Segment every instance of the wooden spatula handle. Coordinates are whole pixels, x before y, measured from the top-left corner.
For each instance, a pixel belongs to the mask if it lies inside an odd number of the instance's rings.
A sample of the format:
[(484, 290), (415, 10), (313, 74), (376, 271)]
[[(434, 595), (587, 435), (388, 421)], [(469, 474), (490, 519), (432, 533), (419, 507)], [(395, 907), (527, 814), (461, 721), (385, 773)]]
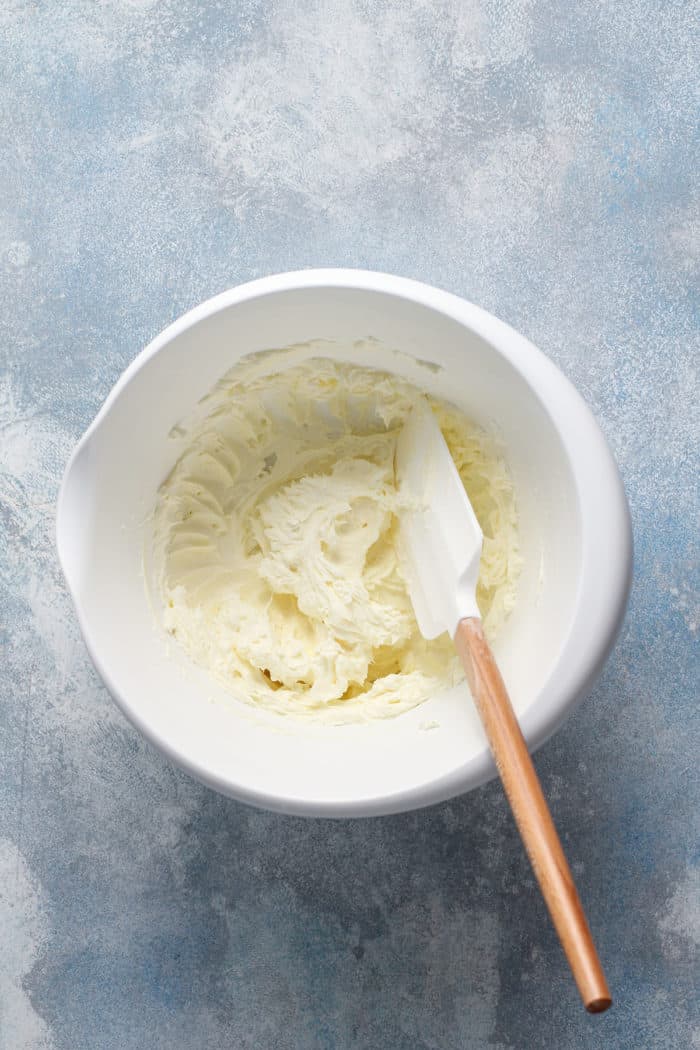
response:
[(572, 876), (517, 719), (501, 676), (483, 632), (481, 620), (467, 617), (458, 624), (455, 642), (509, 802), (544, 898), (565, 952), (585, 1006), (592, 1013), (602, 1012), (610, 1006), (612, 1000)]

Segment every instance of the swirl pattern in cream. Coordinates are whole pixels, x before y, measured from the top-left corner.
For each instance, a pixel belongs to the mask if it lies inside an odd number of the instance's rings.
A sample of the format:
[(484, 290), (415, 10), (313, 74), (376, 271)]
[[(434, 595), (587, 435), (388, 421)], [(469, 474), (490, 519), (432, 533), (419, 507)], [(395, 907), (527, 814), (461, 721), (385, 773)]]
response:
[[(459, 680), (460, 672), (449, 637), (426, 642), (418, 631), (397, 556), (396, 537), (401, 497), (394, 480), (394, 454), (397, 433), (421, 391), (394, 375), (327, 359), (314, 359), (268, 375), (241, 362), (219, 382), (186, 429), (186, 448), (160, 491), (153, 519), (153, 549), (156, 584), (162, 600), (164, 625), (188, 654), (238, 697), (284, 714), (310, 714), (340, 722), (398, 714)], [(493, 636), (514, 603), (519, 564), (516, 508), (512, 482), (496, 443), (447, 403), (432, 403), (485, 534), (478, 598), (488, 632)]]

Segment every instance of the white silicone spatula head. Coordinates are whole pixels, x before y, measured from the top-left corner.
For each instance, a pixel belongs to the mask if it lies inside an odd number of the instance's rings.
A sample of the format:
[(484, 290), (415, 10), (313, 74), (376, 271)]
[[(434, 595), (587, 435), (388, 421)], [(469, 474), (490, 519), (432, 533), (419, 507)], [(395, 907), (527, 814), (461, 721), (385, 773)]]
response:
[(476, 603), (476, 590), (482, 547), (483, 535), (456, 467), (428, 401), (424, 398), (412, 411), (398, 438), (395, 465), (399, 492), (406, 502), (401, 514), (400, 547), (401, 565), (408, 587), (419, 629), (425, 638), (432, 639), (447, 630), (453, 638), (460, 618), (480, 615)]

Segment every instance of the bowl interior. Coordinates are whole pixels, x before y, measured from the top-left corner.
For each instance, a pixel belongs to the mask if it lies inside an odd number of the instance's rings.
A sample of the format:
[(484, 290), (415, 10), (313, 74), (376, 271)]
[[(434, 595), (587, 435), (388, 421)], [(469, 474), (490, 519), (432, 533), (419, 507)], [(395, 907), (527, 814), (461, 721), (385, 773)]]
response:
[(581, 568), (581, 523), (575, 483), (563, 443), (539, 396), (519, 372), (489, 341), (442, 311), (397, 295), (357, 288), (311, 287), (278, 292), (224, 305), (155, 341), (163, 345), (123, 378), (74, 458), (65, 480), (58, 520), (59, 549), (91, 653), (108, 686), (132, 720), (173, 757), (211, 785), (242, 798), (294, 812), (361, 813), (405, 808), (475, 786), (493, 772), (482, 732), (464, 686), (445, 692), (397, 719), (336, 728), (269, 716), (233, 699), (167, 639), (151, 606), (144, 577), (144, 541), (157, 490), (182, 450), (171, 429), (243, 354), (295, 344), (290, 363), (322, 353), (400, 374), (428, 392), (448, 400), (500, 437), (516, 484), (524, 564), (517, 605), (494, 647), (518, 713), (535, 706), (553, 676), (573, 617)]

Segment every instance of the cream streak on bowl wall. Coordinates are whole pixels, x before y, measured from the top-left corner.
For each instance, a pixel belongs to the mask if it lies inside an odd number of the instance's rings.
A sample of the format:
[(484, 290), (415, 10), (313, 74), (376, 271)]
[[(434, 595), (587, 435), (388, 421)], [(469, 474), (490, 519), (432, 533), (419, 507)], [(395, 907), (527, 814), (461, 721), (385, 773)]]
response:
[[(283, 714), (305, 714), (341, 722), (391, 716), (411, 708), (460, 680), (461, 672), (448, 636), (427, 643), (418, 631), (396, 552), (396, 537), (402, 497), (395, 484), (393, 452), (400, 427), (421, 393), (416, 387), (388, 373), (319, 358), (289, 368), (279, 356), (256, 356), (229, 371), (177, 432), (186, 449), (160, 491), (153, 519), (153, 578), (162, 609), (163, 624), (188, 654), (237, 696)], [(520, 566), (515, 499), (511, 478), (496, 442), (451, 405), (432, 403), (486, 536), (477, 598), (492, 638), (512, 608)]]

